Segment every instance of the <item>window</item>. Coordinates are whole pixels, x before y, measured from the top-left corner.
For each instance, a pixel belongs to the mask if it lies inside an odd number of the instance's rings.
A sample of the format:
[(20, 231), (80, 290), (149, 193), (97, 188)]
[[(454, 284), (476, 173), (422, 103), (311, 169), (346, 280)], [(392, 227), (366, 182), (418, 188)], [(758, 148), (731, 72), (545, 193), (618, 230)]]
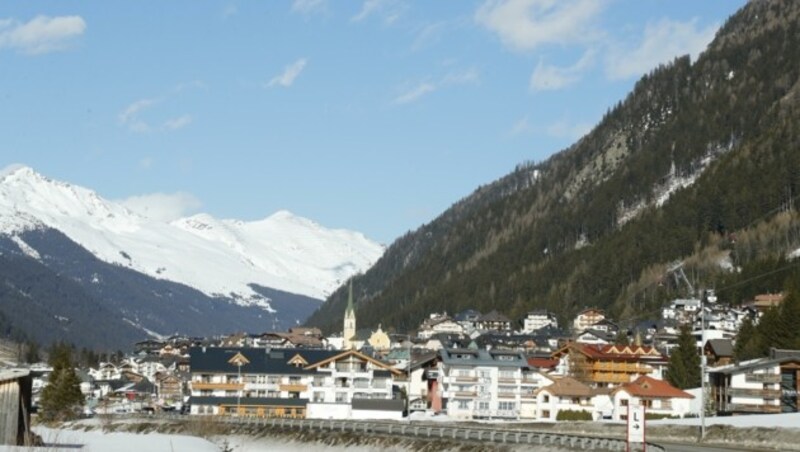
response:
[(499, 373), (499, 378), (506, 379), (514, 379), (516, 376), (516, 372), (512, 370), (501, 370)]
[(629, 400), (627, 399), (621, 399), (620, 403), (622, 407), (623, 406), (628, 406), (629, 402)]
[(347, 402), (347, 393), (345, 392), (337, 392), (335, 398), (336, 402), (342, 403)]
[(548, 410), (543, 410), (542, 413), (542, 418), (550, 418), (550, 411)]
[(501, 411), (514, 411), (516, 408), (516, 404), (515, 402), (505, 401), (501, 401), (499, 402), (498, 403), (498, 409)]
[(321, 391), (317, 391), (313, 393), (313, 401), (318, 403), (323, 402), (324, 402), (325, 398), (325, 393)]
[(483, 411), (488, 411), (489, 409), (489, 402), (487, 401), (479, 401), (478, 404), (478, 410)]
[[(549, 403), (550, 401), (550, 396), (547, 394), (546, 393), (543, 397), (543, 403)], [(546, 416), (544, 417), (548, 417), (550, 416)]]
[(456, 400), (458, 409), (465, 410), (469, 409), (469, 401), (467, 400)]

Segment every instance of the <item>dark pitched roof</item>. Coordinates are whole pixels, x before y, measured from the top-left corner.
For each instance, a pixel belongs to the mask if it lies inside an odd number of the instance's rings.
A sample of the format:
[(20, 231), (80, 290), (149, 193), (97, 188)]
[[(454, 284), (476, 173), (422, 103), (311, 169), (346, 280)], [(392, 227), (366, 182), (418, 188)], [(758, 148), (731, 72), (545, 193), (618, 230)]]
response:
[(509, 318), (495, 310), (488, 313), (481, 316), (477, 321), (480, 322), (506, 322), (511, 323), (511, 320)]
[(710, 339), (706, 342), (713, 352), (717, 357), (733, 357), (733, 347), (731, 339)]
[(299, 354), (307, 363), (312, 364), (335, 356), (342, 352), (335, 350), (309, 349), (282, 349), (250, 348), (196, 347), (190, 349), (190, 367), (193, 372), (226, 373), (236, 372), (238, 367), (227, 362), (239, 352), (250, 362), (242, 365), (241, 369), (242, 373), (296, 374), (305, 374), (314, 373), (314, 370), (309, 370), (289, 364), (290, 359)]

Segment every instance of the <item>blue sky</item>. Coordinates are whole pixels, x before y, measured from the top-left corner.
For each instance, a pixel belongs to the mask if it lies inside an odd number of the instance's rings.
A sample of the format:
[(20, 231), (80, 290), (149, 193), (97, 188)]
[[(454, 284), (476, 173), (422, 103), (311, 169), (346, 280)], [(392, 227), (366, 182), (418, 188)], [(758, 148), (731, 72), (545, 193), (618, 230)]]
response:
[(47, 176), (92, 188), (108, 199), (126, 200), (133, 207), (145, 204), (167, 219), (204, 211), (221, 218), (256, 220), (283, 208), (330, 227), (355, 229), (384, 244), (430, 220), (476, 188), (506, 174), (522, 161), (540, 161), (574, 142), (631, 89), (636, 80), (659, 63), (685, 53), (697, 55), (745, 0), (476, 0), (472, 1), (326, 0), (199, 2), (70, 2), (58, 1), (4, 3), (0, 18), (0, 166), (22, 162)]

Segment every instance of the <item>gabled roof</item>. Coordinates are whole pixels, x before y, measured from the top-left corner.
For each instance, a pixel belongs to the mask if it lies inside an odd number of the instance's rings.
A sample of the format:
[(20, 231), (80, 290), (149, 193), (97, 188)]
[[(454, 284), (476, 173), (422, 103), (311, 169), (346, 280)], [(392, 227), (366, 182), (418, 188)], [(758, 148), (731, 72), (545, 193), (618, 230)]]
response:
[(329, 357), (323, 360), (317, 361), (304, 368), (308, 370), (312, 370), (330, 363), (334, 361), (338, 361), (349, 356), (353, 356), (371, 363), (377, 367), (377, 368), (389, 371), (396, 375), (399, 375), (403, 373), (402, 371), (395, 369), (389, 364), (371, 357), (355, 350), (348, 350)]
[(591, 397), (595, 394), (591, 387), (571, 377), (564, 377), (557, 380), (552, 384), (542, 388), (536, 392), (546, 391), (555, 396), (574, 397)]
[(718, 357), (733, 357), (733, 347), (731, 339), (709, 339), (707, 342), (707, 346), (711, 349), (712, 353)]
[(191, 372), (226, 373), (236, 372), (238, 367), (228, 362), (236, 355), (241, 354), (248, 362), (241, 366), (241, 373), (290, 374), (306, 374), (314, 372), (289, 363), (296, 355), (300, 355), (303, 359), (310, 363), (319, 362), (341, 352), (333, 350), (311, 349), (282, 349), (250, 348), (194, 347), (189, 350)]
[(528, 357), (527, 360), (529, 366), (533, 368), (544, 369), (553, 369), (558, 365), (559, 361), (555, 359), (545, 358), (532, 357)]
[(493, 350), (489, 351), (476, 349), (456, 349), (446, 348), (439, 351), (439, 355), (445, 365), (463, 365), (487, 367), (511, 367), (522, 368), (528, 366), (527, 360), (521, 352)]
[(694, 396), (669, 384), (668, 382), (647, 376), (640, 376), (634, 381), (621, 385), (613, 390), (612, 395), (622, 390), (633, 396), (643, 398), (686, 398), (693, 399)]
[(511, 323), (511, 320), (509, 318), (495, 310), (492, 311), (479, 317), (477, 320), (479, 322), (506, 322)]
[(669, 360), (652, 346), (622, 345), (611, 344), (603, 345), (599, 345), (570, 342), (557, 351), (553, 352), (552, 357), (557, 359), (566, 354), (572, 350), (583, 354), (592, 359), (608, 359), (620, 361), (637, 361), (666, 362)]

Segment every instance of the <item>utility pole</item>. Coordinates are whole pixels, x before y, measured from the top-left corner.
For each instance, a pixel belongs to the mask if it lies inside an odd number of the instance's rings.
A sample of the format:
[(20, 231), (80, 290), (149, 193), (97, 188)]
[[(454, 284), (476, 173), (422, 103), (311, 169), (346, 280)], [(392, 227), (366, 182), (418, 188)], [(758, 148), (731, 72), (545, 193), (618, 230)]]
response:
[(704, 351), (705, 343), (705, 304), (707, 297), (707, 291), (703, 289), (700, 303), (701, 317), (701, 348), (700, 352), (701, 370), (700, 375), (701, 379), (700, 422), (701, 420), (700, 441), (703, 442), (705, 435), (705, 407), (706, 403), (705, 384), (706, 362), (706, 356)]

